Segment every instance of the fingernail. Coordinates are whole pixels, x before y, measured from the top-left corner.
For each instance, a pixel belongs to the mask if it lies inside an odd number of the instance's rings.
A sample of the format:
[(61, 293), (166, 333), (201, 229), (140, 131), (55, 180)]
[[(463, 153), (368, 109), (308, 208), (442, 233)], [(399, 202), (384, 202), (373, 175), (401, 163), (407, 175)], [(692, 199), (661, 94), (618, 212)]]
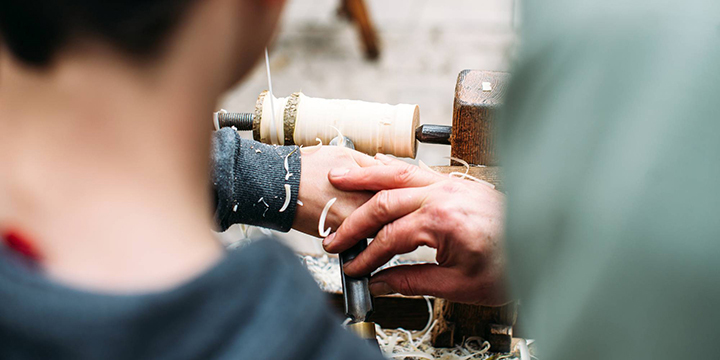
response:
[(372, 295), (378, 296), (381, 295), (386, 295), (394, 293), (394, 291), (387, 283), (383, 282), (375, 282), (377, 283), (373, 283), (369, 284), (369, 289)]
[(343, 176), (347, 174), (350, 170), (351, 169), (343, 168), (334, 168), (336, 169), (331, 169), (330, 174), (329, 172), (330, 177), (338, 178)]
[(335, 236), (335, 233), (332, 233), (324, 239), (322, 243), (325, 248), (332, 242)]

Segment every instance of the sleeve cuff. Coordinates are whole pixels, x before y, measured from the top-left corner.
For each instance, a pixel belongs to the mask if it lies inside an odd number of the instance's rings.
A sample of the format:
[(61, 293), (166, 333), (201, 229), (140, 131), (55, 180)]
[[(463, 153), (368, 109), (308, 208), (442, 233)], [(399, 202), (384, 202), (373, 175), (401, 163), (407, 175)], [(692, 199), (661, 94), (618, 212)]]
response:
[(299, 148), (295, 146), (274, 146), (243, 139), (233, 129), (222, 129), (215, 133), (212, 154), (214, 166), (213, 179), (217, 206), (215, 216), (222, 231), (237, 223), (259, 226), (286, 232), (292, 228), (297, 204), (301, 171), (301, 160)]

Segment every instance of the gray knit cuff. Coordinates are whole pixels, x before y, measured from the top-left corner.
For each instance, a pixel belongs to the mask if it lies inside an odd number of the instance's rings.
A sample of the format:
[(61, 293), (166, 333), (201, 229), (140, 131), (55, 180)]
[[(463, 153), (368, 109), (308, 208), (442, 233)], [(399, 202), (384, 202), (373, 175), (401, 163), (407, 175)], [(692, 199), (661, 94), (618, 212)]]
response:
[[(213, 180), (216, 203), (215, 217), (222, 231), (237, 223), (260, 226), (286, 232), (292, 228), (296, 209), (301, 171), (301, 160), (298, 146), (274, 146), (240, 138), (236, 131), (225, 127), (214, 134), (212, 155), (213, 165)], [(287, 199), (286, 184), (289, 189), (289, 199)]]

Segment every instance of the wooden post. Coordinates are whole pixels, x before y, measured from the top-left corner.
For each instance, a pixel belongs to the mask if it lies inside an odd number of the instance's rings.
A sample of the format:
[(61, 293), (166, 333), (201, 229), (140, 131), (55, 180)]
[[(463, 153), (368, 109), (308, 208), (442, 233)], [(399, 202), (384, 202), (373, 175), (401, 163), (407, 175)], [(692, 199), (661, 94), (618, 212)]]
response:
[(465, 339), (472, 336), (479, 336), (490, 343), (490, 350), (494, 352), (510, 352), (512, 339), (512, 328), (517, 318), (517, 303), (514, 302), (500, 307), (489, 307), (457, 303), (442, 299), (435, 299), (434, 306), (434, 318), (438, 321), (432, 332), (433, 347), (451, 347), (457, 344), (462, 344)]
[(464, 70), (459, 74), (455, 92), (451, 141), (452, 147), (452, 156), (462, 159), (471, 164), (482, 165), (496, 165), (495, 144), (493, 133), (494, 129), (493, 122), (496, 110), (501, 104), (509, 79), (509, 74), (504, 72)]
[[(462, 159), (473, 165), (497, 165), (494, 146), (494, 116), (497, 109), (501, 104), (509, 79), (509, 74), (498, 72), (465, 70), (460, 73), (456, 87), (453, 117), (453, 133), (451, 138), (452, 156)], [(490, 307), (456, 303), (442, 299), (435, 299), (434, 313), (437, 323), (432, 333), (432, 342), (434, 347), (451, 347), (462, 342), (470, 336), (478, 336), (491, 343), (491, 352), (507, 352), (511, 351), (512, 335), (512, 327), (516, 322), (518, 303), (512, 303), (499, 307)], [(471, 167), (471, 174), (493, 184), (502, 191), (497, 167)], [(439, 171), (446, 172), (444, 168), (435, 168)]]

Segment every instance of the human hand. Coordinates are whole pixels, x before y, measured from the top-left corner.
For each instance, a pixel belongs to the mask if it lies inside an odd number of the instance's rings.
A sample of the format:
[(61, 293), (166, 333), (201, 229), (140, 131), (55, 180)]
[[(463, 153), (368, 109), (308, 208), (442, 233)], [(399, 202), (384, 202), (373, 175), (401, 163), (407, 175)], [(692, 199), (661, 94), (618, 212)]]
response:
[(362, 153), (347, 148), (334, 146), (324, 146), (318, 148), (301, 149), (301, 174), (298, 198), (303, 205), (297, 205), (293, 228), (297, 230), (318, 237), (318, 224), (320, 216), (327, 202), (333, 198), (338, 198), (327, 214), (324, 227), (328, 228), (337, 229), (342, 222), (350, 213), (369, 200), (375, 192), (361, 190), (353, 190), (343, 191), (332, 186), (328, 180), (328, 174), (331, 169), (339, 167), (358, 169), (362, 166), (369, 166), (380, 163), (371, 157)]
[(436, 264), (403, 265), (385, 269), (375, 274), (370, 281), (370, 290), (375, 295), (398, 293), (406, 295), (432, 295), (459, 302), (498, 305), (506, 302), (504, 287), (503, 222), (504, 195), (486, 184), (453, 178), (380, 155), (375, 158), (380, 162), (369, 166), (337, 169), (330, 172), (329, 180), (338, 189), (346, 191), (379, 191), (374, 197), (351, 214), (335, 233), (326, 238), (323, 244), (327, 252), (339, 253), (349, 248), (362, 238), (375, 237), (366, 250), (343, 268), (349, 276), (360, 276), (368, 274), (398, 254), (408, 253), (423, 245), (437, 249)]

